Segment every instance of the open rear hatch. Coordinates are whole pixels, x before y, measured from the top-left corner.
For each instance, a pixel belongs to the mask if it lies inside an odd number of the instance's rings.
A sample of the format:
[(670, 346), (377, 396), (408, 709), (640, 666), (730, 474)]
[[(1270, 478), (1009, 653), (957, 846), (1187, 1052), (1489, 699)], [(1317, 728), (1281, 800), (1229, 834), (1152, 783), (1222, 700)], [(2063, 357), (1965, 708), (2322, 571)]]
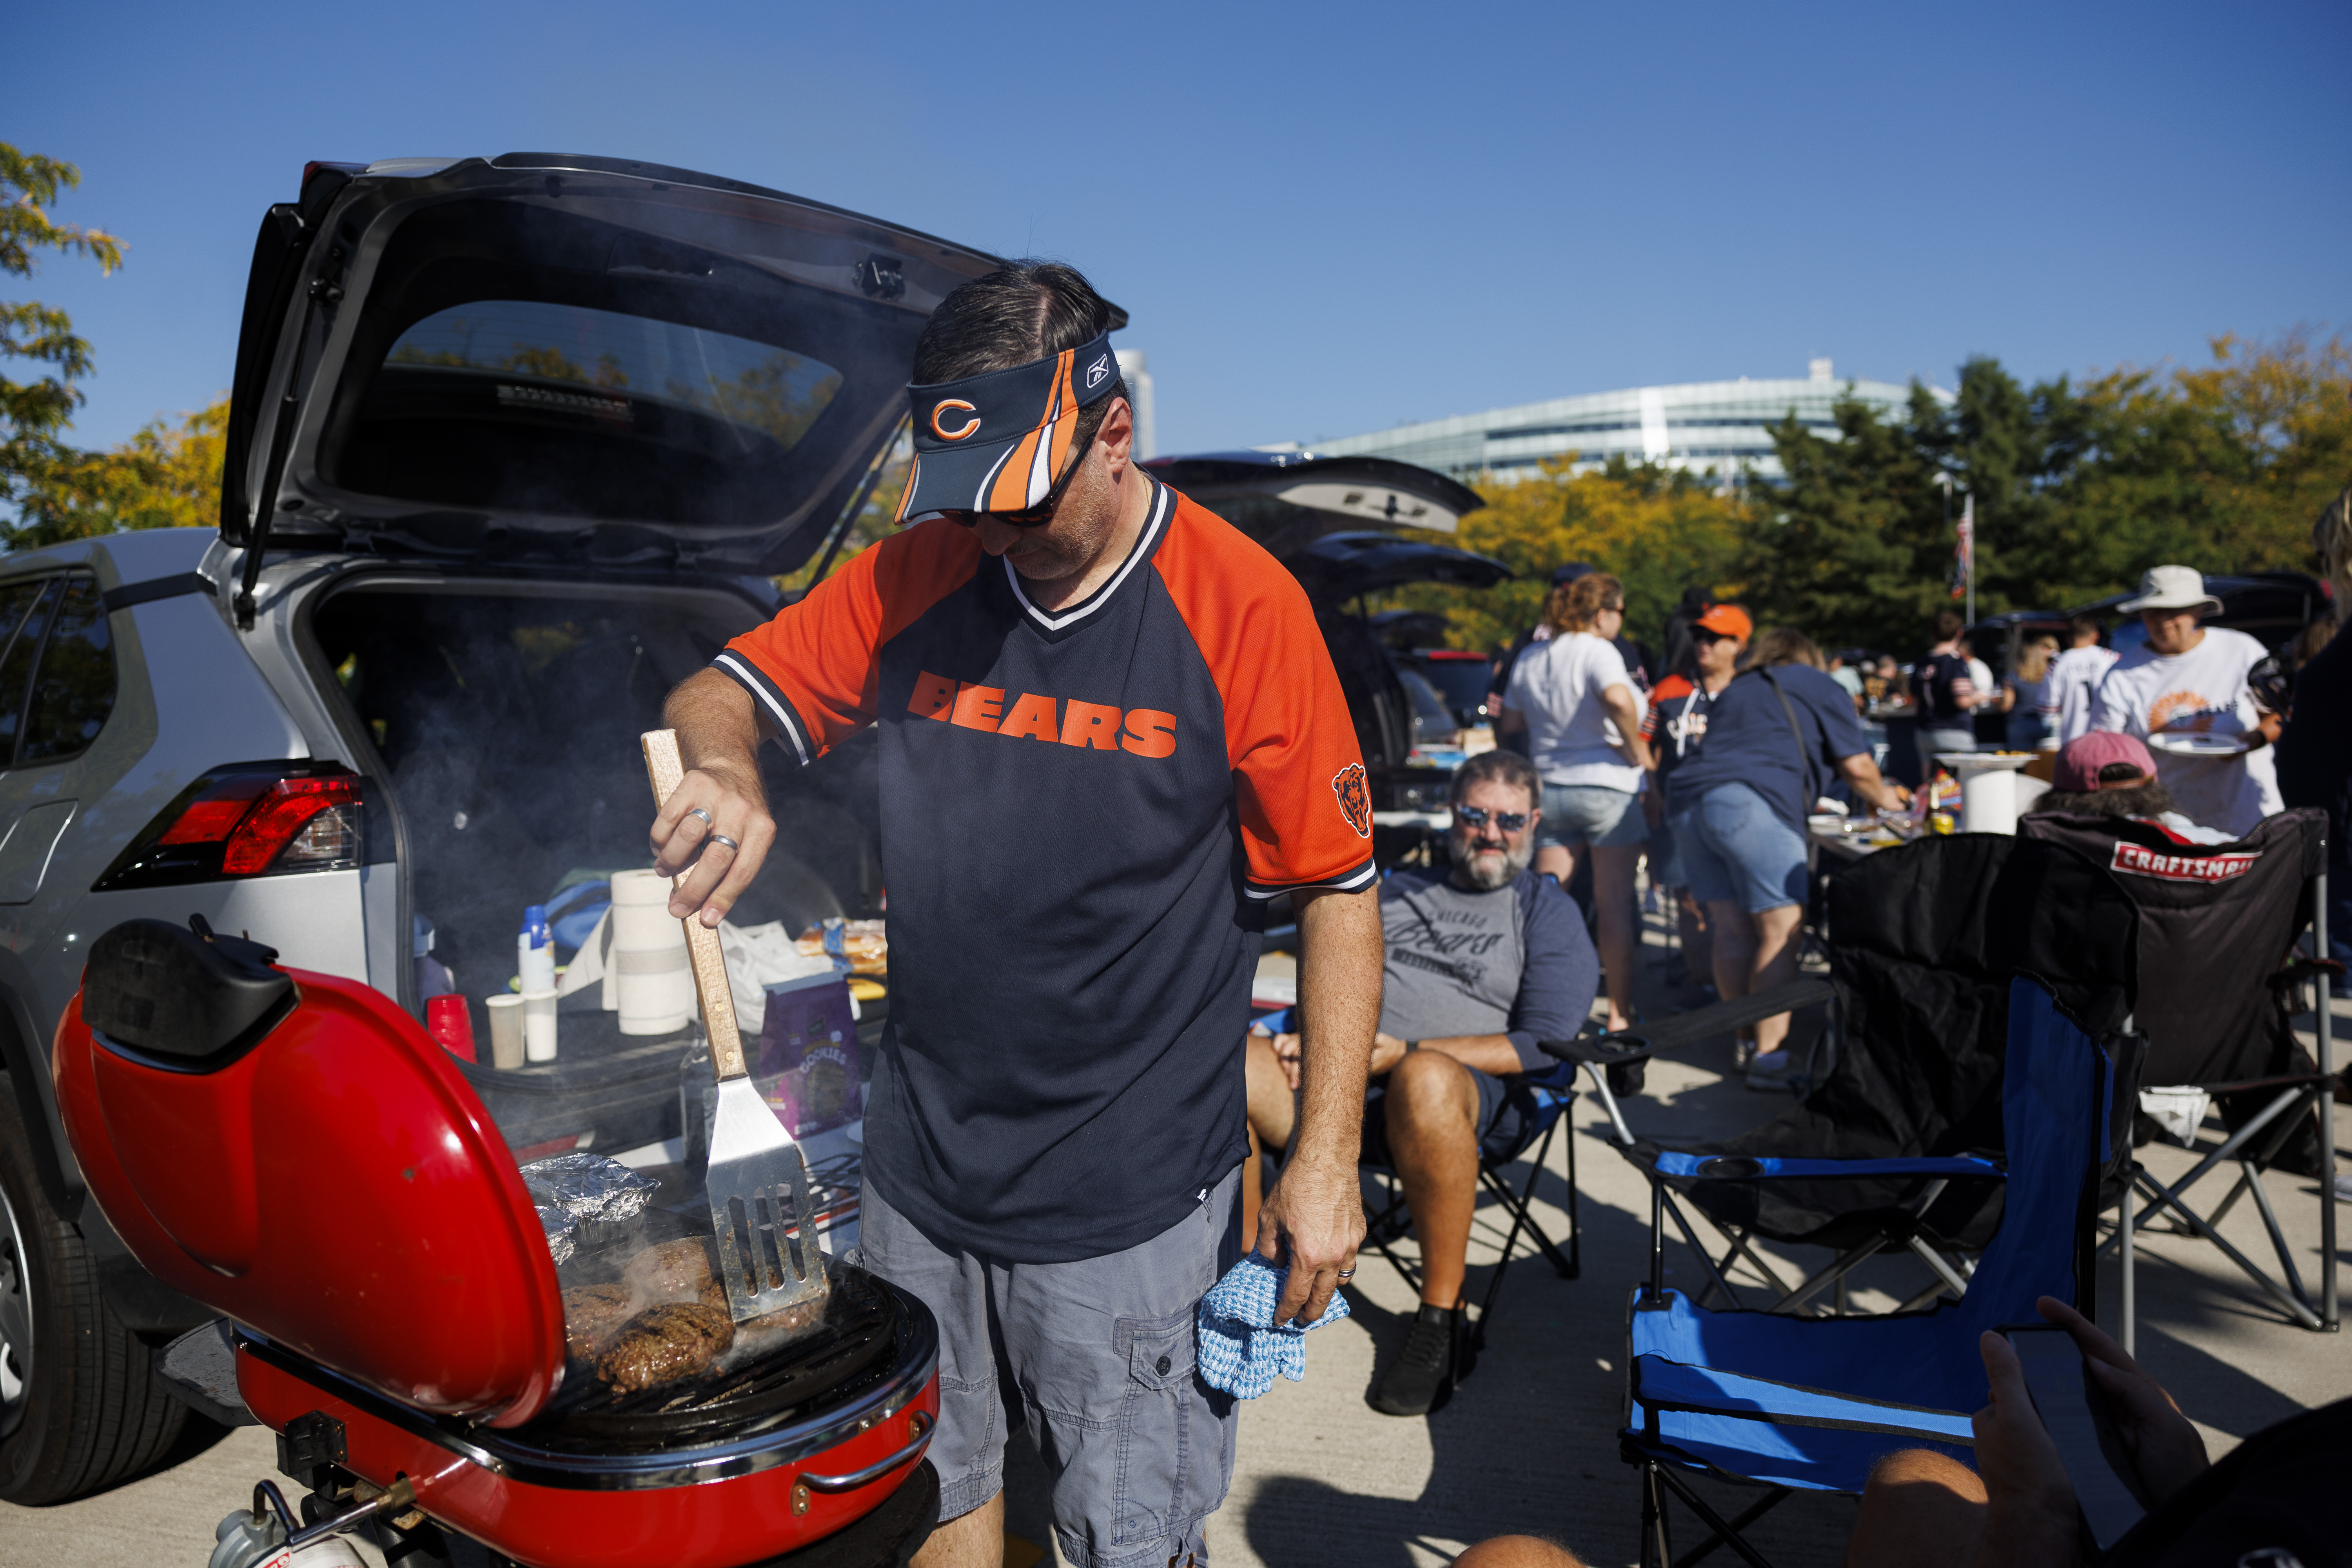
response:
[(260, 528), (270, 545), (321, 544), (442, 560), (534, 558), (577, 568), (783, 573), (808, 558), (864, 483), (901, 416), (912, 347), (927, 316), (950, 289), (997, 265), (983, 253), (818, 204), (709, 175), (619, 160), (521, 153), (496, 158), (310, 166), (301, 202), (271, 208), (257, 240), (238, 356), (224, 486), (223, 534), (242, 545)]

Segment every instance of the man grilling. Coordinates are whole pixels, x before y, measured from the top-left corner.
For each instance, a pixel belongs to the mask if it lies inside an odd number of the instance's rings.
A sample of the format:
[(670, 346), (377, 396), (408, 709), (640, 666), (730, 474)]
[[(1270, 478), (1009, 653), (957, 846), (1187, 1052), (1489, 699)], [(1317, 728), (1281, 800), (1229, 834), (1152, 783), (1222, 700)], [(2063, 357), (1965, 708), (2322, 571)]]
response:
[(805, 763), (866, 723), (878, 726), (882, 855), (891, 897), (892, 1006), (868, 1100), (861, 1239), (865, 1264), (926, 1301), (940, 1323), (942, 1415), (929, 1457), (940, 1476), (942, 1525), (914, 1561), (923, 1568), (1001, 1563), (1003, 1447), (1008, 1430), (1038, 1423), (1063, 1555), (1086, 1568), (1204, 1560), (1203, 1521), (1223, 1500), (1233, 1464), (1233, 1406), (1192, 1373), (1199, 1298), (1239, 1256), (1239, 1169), (1246, 1152), (1241, 1044), (1266, 900), (1287, 893), (1298, 915), (1308, 1048), (1297, 1155), (1259, 1226), (1259, 1249), (1290, 1269), (1276, 1321), (1319, 1317), (1364, 1232), (1355, 1167), (1382, 962), (1368, 795), (1349, 710), (1303, 591), (1255, 544), (1135, 466), (1133, 414), (1108, 342), (1109, 307), (1068, 267), (1021, 261), (955, 289), (929, 319), (912, 365), (915, 460), (900, 515), (913, 525), (863, 553), (675, 690), (666, 709), (689, 770), (652, 828), (662, 872), (689, 871), (670, 908), (714, 926), (750, 882), (774, 837), (753, 754), (763, 738)]

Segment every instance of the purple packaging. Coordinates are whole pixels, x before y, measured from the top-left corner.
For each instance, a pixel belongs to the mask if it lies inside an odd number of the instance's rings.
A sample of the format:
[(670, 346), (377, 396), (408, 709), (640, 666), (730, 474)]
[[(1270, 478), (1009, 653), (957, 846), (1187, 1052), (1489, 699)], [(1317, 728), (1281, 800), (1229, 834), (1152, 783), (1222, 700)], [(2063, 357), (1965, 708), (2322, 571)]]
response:
[(777, 1110), (796, 1138), (844, 1125), (862, 1116), (862, 1089), (857, 1037), (846, 979), (837, 974), (822, 974), (769, 985), (754, 1075), (763, 1098)]

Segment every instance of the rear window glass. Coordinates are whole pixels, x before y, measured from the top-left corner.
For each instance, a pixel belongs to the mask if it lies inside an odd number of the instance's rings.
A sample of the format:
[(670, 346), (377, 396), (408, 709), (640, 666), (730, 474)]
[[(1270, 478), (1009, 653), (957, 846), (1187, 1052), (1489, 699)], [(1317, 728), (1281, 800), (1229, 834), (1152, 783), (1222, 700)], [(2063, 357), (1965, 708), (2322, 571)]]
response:
[(107, 616), (97, 582), (89, 577), (70, 578), (38, 660), (17, 761), (24, 764), (79, 754), (97, 738), (111, 710), (116, 694), (116, 671)]
[(351, 488), (415, 500), (588, 516), (670, 518), (681, 495), (726, 488), (728, 470), (742, 466), (772, 469), (803, 440), (842, 387), (841, 373), (817, 358), (727, 333), (598, 309), (542, 301), (492, 300), (439, 310), (403, 331), (377, 370), (335, 478)]
[(742, 260), (549, 207), (458, 200), (408, 216), (393, 234), (367, 287), (318, 458), (322, 478), (343, 490), (437, 509), (678, 525), (718, 532), (764, 528), (854, 477), (848, 470), (902, 404), (912, 335), (920, 321), (884, 306), (808, 287)]
[(403, 331), (386, 358), (387, 367), (414, 392), (473, 405), (487, 384), (500, 415), (593, 420), (627, 429), (643, 418), (698, 416), (718, 422), (717, 434), (746, 451), (761, 439), (795, 447), (841, 387), (840, 373), (818, 360), (730, 334), (596, 309), (527, 300), (488, 300), (437, 312)]

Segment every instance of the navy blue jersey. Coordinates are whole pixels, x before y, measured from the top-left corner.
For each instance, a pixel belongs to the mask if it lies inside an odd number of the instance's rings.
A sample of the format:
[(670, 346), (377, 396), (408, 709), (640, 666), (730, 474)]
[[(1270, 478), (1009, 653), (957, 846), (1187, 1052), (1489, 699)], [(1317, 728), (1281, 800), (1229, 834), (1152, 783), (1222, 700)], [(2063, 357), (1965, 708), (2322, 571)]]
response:
[(1794, 663), (1740, 673), (1713, 700), (1703, 738), (1695, 752), (1687, 751), (1667, 784), (1669, 810), (1684, 810), (1718, 784), (1746, 784), (1765, 798), (1780, 818), (1801, 833), (1815, 797), (1838, 781), (1837, 763), (1871, 749), (1847, 693), (1826, 672)]
[(1062, 1261), (1117, 1252), (1167, 1229), (1245, 1155), (1243, 1043), (1265, 900), (1290, 889), (1371, 886), (1370, 798), (1348, 708), (1305, 594), (1280, 563), (1219, 519), (1155, 481), (1148, 522), (1130, 557), (1086, 601), (1049, 614), (1030, 604), (1010, 563), (983, 553), (973, 532), (942, 518), (884, 541), (719, 656), (716, 666), (749, 688), (788, 748), (806, 761), (868, 721), (878, 725), (883, 867), (888, 890), (891, 1009), (866, 1116), (866, 1173), (893, 1205), (941, 1241), (1016, 1261)]

